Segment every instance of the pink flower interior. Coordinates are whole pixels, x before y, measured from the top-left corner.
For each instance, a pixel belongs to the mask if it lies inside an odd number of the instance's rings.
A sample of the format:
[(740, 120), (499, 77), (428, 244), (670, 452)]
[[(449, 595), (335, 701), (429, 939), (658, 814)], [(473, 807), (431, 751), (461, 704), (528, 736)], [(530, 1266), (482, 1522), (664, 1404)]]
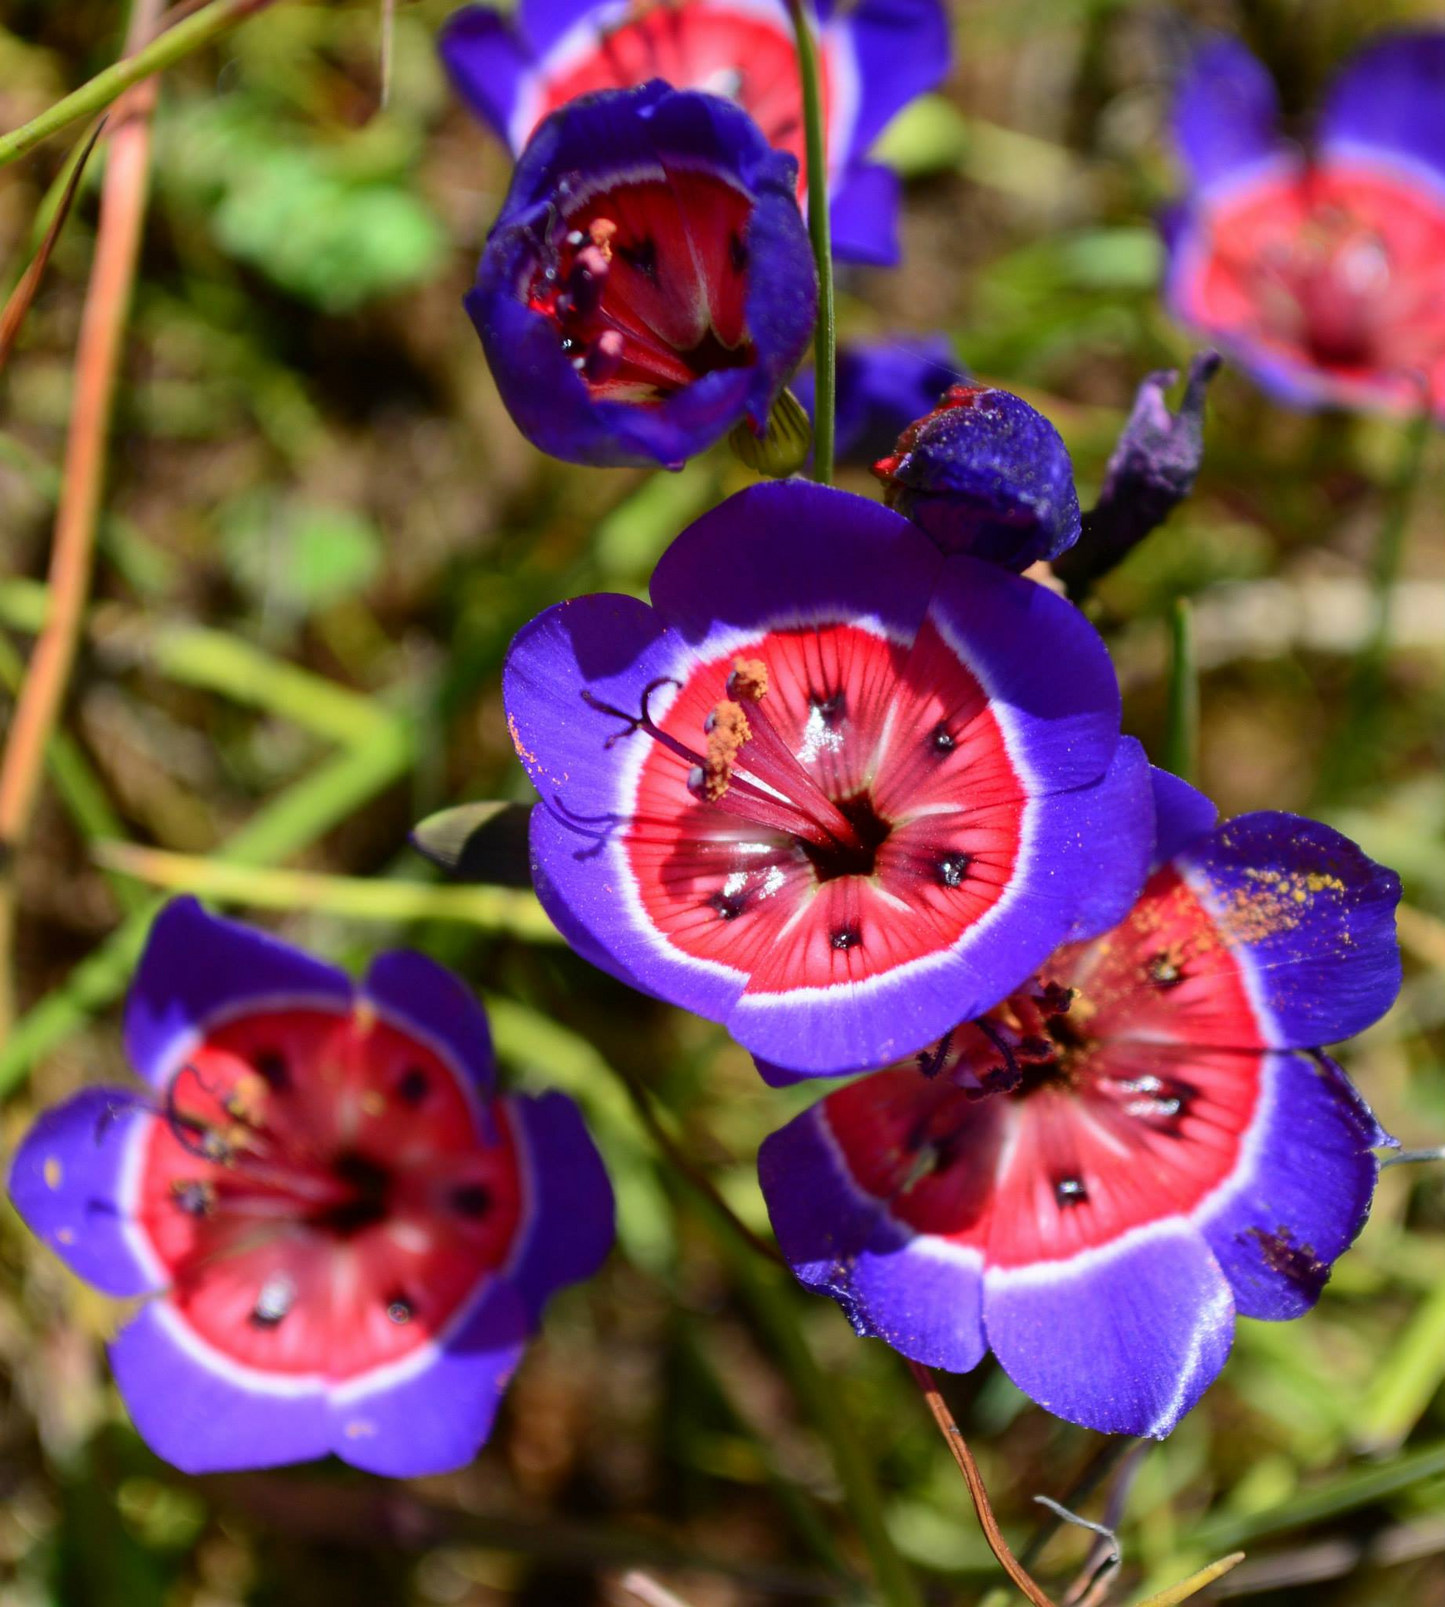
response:
[(268, 1372), (346, 1379), (407, 1356), (442, 1332), (486, 1276), (506, 1263), (522, 1217), (524, 1188), (512, 1127), (500, 1101), (483, 1106), (450, 1065), (432, 1049), (362, 1007), (347, 1016), (309, 1008), (253, 1013), (211, 1030), (171, 1083), (168, 1119), (154, 1121), (145, 1140), (134, 1194), (137, 1230), (170, 1279), (169, 1301), (201, 1340), (231, 1360)]
[[(851, 622), (767, 631), (694, 667), (658, 725), (671, 742), (651, 742), (643, 755), (624, 841), (626, 856), (648, 919), (668, 941), (690, 956), (747, 972), (750, 993), (771, 993), (859, 981), (949, 948), (1003, 898), (1020, 860), (1027, 797), (998, 720), (979, 682), (930, 621), (909, 646)], [(716, 799), (699, 790), (695, 761), (706, 747), (713, 712), (730, 700), (730, 676), (739, 662), (760, 665), (766, 671), (767, 694), (744, 705), (753, 736), (738, 749), (725, 790)]]
[(826, 1123), (858, 1187), (887, 1202), (899, 1222), (980, 1253), (987, 1265), (1005, 1268), (1064, 1260), (1153, 1221), (1187, 1215), (1233, 1174), (1259, 1098), (1261, 1057), (1268, 1035), (1252, 1004), (1234, 940), (1291, 917), (1287, 894), (1269, 890), (1219, 924), (1174, 870), (1157, 872), (1127, 920), (1102, 939), (1060, 950), (1037, 978), (978, 1025), (963, 1026), (923, 1057), (930, 1079), (914, 1063), (854, 1082), (825, 1101)]

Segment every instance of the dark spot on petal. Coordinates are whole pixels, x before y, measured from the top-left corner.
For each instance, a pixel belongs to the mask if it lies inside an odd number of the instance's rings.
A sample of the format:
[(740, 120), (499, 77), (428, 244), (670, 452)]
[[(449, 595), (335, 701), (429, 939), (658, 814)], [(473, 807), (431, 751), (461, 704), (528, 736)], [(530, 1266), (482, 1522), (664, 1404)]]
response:
[(404, 1071), (397, 1086), (397, 1097), (407, 1106), (414, 1108), (420, 1105), (430, 1091), (430, 1079), (426, 1071), (418, 1066), (411, 1066)]
[(933, 729), (928, 740), (932, 751), (941, 756), (945, 756), (953, 752), (957, 745), (957, 740), (945, 722), (940, 721)]
[(741, 274), (746, 271), (749, 261), (749, 252), (745, 241), (737, 232), (730, 234), (729, 243), (729, 251), (731, 264), (734, 271)]
[(450, 1196), (451, 1208), (459, 1215), (473, 1219), (479, 1219), (487, 1214), (492, 1205), (492, 1197), (490, 1191), (482, 1184), (462, 1184), (453, 1189)]
[(645, 237), (639, 241), (628, 243), (614, 242), (613, 249), (618, 256), (630, 266), (650, 280), (656, 281), (657, 271), (657, 251), (655, 241), (650, 237)]
[(939, 883), (946, 888), (955, 889), (965, 881), (971, 862), (971, 856), (963, 853), (950, 853), (942, 856), (937, 863), (936, 870)]
[(402, 1326), (409, 1322), (415, 1314), (415, 1309), (412, 1303), (406, 1296), (398, 1294), (392, 1297), (387, 1303), (386, 1314), (389, 1320), (397, 1326)]
[(1257, 1242), (1266, 1267), (1293, 1283), (1310, 1304), (1317, 1300), (1330, 1275), (1330, 1267), (1316, 1257), (1312, 1246), (1296, 1244), (1290, 1230), (1283, 1225), (1271, 1233), (1254, 1226), (1247, 1231)]
[(1172, 989), (1184, 981), (1184, 974), (1177, 962), (1166, 953), (1160, 952), (1151, 957), (1146, 964), (1146, 971), (1149, 981), (1155, 986), (1164, 990)]
[(252, 1064), (256, 1072), (272, 1091), (280, 1091), (289, 1087), (291, 1081), (287, 1059), (279, 1049), (268, 1047), (256, 1052), (252, 1059)]
[(198, 1218), (207, 1217), (215, 1210), (216, 1192), (213, 1184), (199, 1180), (173, 1179), (171, 1186), (173, 1203), (182, 1214)]
[(841, 690), (830, 692), (809, 692), (809, 709), (819, 714), (825, 727), (831, 730), (841, 725), (846, 713), (846, 694)]
[(1054, 1180), (1054, 1193), (1056, 1201), (1060, 1209), (1084, 1204), (1089, 1200), (1087, 1189), (1081, 1177), (1069, 1176)]
[(294, 1304), (296, 1292), (294, 1283), (285, 1274), (277, 1273), (268, 1278), (261, 1287), (249, 1319), (253, 1327), (267, 1330), (276, 1328), (289, 1313)]
[(862, 931), (855, 925), (849, 925), (836, 929), (831, 933), (830, 940), (833, 950), (846, 951), (862, 946)]
[(727, 921), (737, 918), (747, 906), (748, 898), (746, 889), (732, 894), (720, 890), (709, 897), (707, 903), (716, 913), (720, 919)]

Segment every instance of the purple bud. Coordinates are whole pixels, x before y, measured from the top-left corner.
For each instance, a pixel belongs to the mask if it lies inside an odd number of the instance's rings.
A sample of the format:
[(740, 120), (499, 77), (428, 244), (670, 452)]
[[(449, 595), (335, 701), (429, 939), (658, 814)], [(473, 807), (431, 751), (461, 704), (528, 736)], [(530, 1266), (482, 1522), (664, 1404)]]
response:
[(1203, 456), (1203, 414), (1206, 388), (1223, 361), (1217, 352), (1207, 351), (1192, 358), (1179, 411), (1171, 414), (1164, 393), (1178, 378), (1177, 371), (1165, 370), (1149, 374), (1139, 387), (1131, 414), (1107, 465), (1098, 503), (1084, 516), (1081, 540), (1054, 568), (1074, 597), (1084, 594), (1095, 579), (1114, 567), (1188, 495), (1194, 484)]

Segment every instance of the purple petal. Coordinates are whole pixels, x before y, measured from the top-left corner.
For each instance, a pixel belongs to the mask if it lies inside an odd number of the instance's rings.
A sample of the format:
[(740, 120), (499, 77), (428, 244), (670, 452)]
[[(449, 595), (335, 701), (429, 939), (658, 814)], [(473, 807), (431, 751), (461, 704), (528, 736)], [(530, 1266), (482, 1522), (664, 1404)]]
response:
[[(1077, 913), (1069, 933), (1069, 941), (1082, 941), (1110, 930), (1129, 913), (1148, 875), (1155, 814), (1153, 776), (1142, 746), (1133, 738), (1121, 737), (1106, 775), (1094, 786), (1065, 795), (1072, 808), (1066, 817), (1062, 807), (1052, 813), (1049, 835), (1060, 840), (1067, 830), (1078, 849), (1077, 867), (1071, 878)], [(1083, 865), (1091, 861), (1096, 868), (1093, 878), (1084, 876)], [(1061, 880), (1060, 865), (1055, 863), (1055, 877)]]
[(1240, 1173), (1197, 1220), (1231, 1285), (1240, 1315), (1279, 1320), (1298, 1316), (1315, 1304), (1336, 1258), (1352, 1243), (1367, 1219), (1378, 1167), (1370, 1149), (1390, 1142), (1339, 1067), (1326, 1058), (1287, 1053), (1265, 1056), (1261, 1105), (1245, 1143)]
[(1373, 41), (1346, 66), (1332, 88), (1319, 126), (1319, 140), (1326, 157), (1370, 158), (1380, 156), (1416, 169), (1428, 184), (1445, 188), (1445, 30), (1422, 29), (1389, 34)]
[(1155, 840), (1153, 862), (1155, 867), (1171, 859), (1212, 830), (1218, 819), (1218, 810), (1212, 801), (1191, 785), (1168, 771), (1153, 767), (1151, 773), (1155, 821)]
[(472, 5), (456, 10), (443, 26), (437, 43), (441, 58), (456, 91), (508, 146), (513, 148), (512, 125), (518, 102), (536, 64), (508, 19), (489, 7)]
[(426, 1043), (458, 1070), (463, 1086), (470, 1083), (485, 1094), (493, 1086), (495, 1069), (487, 1017), (473, 993), (451, 972), (423, 954), (399, 949), (375, 957), (362, 984), (362, 993), (396, 1026)]
[(207, 914), (195, 899), (186, 896), (168, 903), (154, 922), (127, 1000), (124, 1025), (126, 1051), (135, 1070), (155, 1087), (167, 1084), (185, 1055), (211, 1022), (248, 1010), (301, 1007), (344, 1012), (353, 1004), (353, 986), (345, 974), (274, 938), (242, 924)]
[(1235, 1313), (1230, 1288), (1207, 1245), (1191, 1225), (1175, 1222), (1139, 1230), (1109, 1248), (1015, 1272), (992, 1270), (985, 1277), (984, 1322), (989, 1344), (1013, 1382), (1029, 1397), (1064, 1419), (1098, 1431), (1164, 1437), (1172, 1430), (1221, 1370), (1232, 1343)]
[(981, 1278), (976, 1258), (925, 1236), (915, 1236), (889, 1220), (883, 1203), (862, 1193), (847, 1176), (828, 1134), (821, 1102), (766, 1139), (759, 1150), (759, 1179), (780, 1249), (803, 1285), (837, 1300), (859, 1335), (877, 1337), (916, 1360), (962, 1373), (977, 1365), (986, 1350), (981, 1320)]
[(863, 156), (896, 113), (915, 98), (937, 86), (950, 70), (951, 54), (947, 12), (937, 0), (863, 0), (854, 7), (840, 10), (830, 28), (848, 32), (857, 68), (860, 100), (852, 131), (850, 155)]
[(503, 1282), (489, 1288), (440, 1340), (378, 1376), (331, 1389), (328, 1410), (330, 1450), (353, 1466), (390, 1477), (417, 1477), (454, 1471), (471, 1462), (489, 1435), (504, 1391), (524, 1352), (531, 1324), (525, 1301)]
[(921, 624), (940, 565), (938, 554), (906, 521), (865, 498), (799, 480), (756, 485), (733, 496), (695, 522), (663, 553), (649, 588), (657, 611), (691, 644), (702, 644), (719, 629), (784, 624), (799, 618), (834, 619), (874, 618), (898, 636), (911, 636)]
[(110, 1357), (116, 1380), (138, 1432), (155, 1453), (184, 1472), (192, 1474), (274, 1466), (319, 1458), (333, 1448), (324, 1382), (315, 1378), (266, 1375), (236, 1366), (195, 1339), (166, 1300), (157, 1298), (144, 1307), (111, 1344)]
[(90, 1088), (40, 1115), (23, 1140), (13, 1160), (8, 1185), (11, 1201), (25, 1222), (77, 1275), (105, 1293), (123, 1298), (147, 1292), (164, 1284), (164, 1273), (152, 1265), (130, 1225), (124, 1198), (128, 1170), (155, 1117), (136, 1091), (122, 1088)]
[(1274, 83), (1267, 70), (1239, 40), (1217, 36), (1194, 52), (1176, 89), (1173, 113), (1174, 136), (1197, 192), (1210, 191), (1245, 178), (1260, 165), (1278, 157), (1282, 143), (1277, 130), (1278, 104)]
[(514, 1097), (507, 1104), (520, 1128), (527, 1157), (526, 1172), (535, 1202), (534, 1212), (508, 1272), (509, 1280), (522, 1296), (535, 1322), (550, 1295), (558, 1288), (590, 1278), (606, 1259), (615, 1238), (613, 1193), (603, 1162), (575, 1104), (561, 1093), (550, 1092), (538, 1098)]
[(879, 163), (859, 161), (844, 171), (830, 196), (831, 241), (837, 260), (878, 267), (894, 267), (902, 260), (898, 229), (901, 185), (893, 170)]
[(1233, 819), (1177, 856), (1174, 863), (1217, 921), (1250, 978), (1257, 1003), (1272, 1028), (1271, 1047), (1314, 1048), (1353, 1036), (1383, 1015), (1398, 993), (1402, 971), (1393, 915), (1401, 893), (1398, 876), (1369, 859), (1353, 842), (1323, 824), (1281, 812), (1258, 812)]

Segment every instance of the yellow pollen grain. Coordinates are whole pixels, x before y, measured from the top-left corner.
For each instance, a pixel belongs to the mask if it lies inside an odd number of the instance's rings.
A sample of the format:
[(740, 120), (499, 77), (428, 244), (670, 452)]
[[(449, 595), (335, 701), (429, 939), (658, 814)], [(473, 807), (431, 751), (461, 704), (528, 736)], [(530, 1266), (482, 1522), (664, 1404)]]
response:
[(384, 1114), (386, 1107), (386, 1099), (378, 1090), (366, 1090), (360, 1097), (360, 1107), (367, 1116), (378, 1117)]
[(508, 731), (515, 751), (524, 763), (535, 766), (539, 763), (536, 754), (527, 749), (521, 739), (515, 716), (509, 714), (507, 720)]
[(76, 1237), (74, 1231), (68, 1227), (62, 1227), (56, 1231), (56, 1237), (59, 1242), (69, 1245), (74, 1243)]
[(59, 1158), (53, 1155), (46, 1158), (43, 1168), (43, 1174), (46, 1185), (53, 1191), (59, 1189), (63, 1180), (63, 1167)]
[(706, 760), (704, 767), (704, 792), (708, 800), (716, 802), (726, 794), (738, 752), (751, 736), (748, 720), (740, 704), (730, 700), (723, 700), (714, 708), (708, 733)]
[(739, 698), (759, 703), (767, 694), (769, 689), (769, 678), (766, 664), (761, 660), (745, 660), (739, 657), (735, 662), (730, 688)]

